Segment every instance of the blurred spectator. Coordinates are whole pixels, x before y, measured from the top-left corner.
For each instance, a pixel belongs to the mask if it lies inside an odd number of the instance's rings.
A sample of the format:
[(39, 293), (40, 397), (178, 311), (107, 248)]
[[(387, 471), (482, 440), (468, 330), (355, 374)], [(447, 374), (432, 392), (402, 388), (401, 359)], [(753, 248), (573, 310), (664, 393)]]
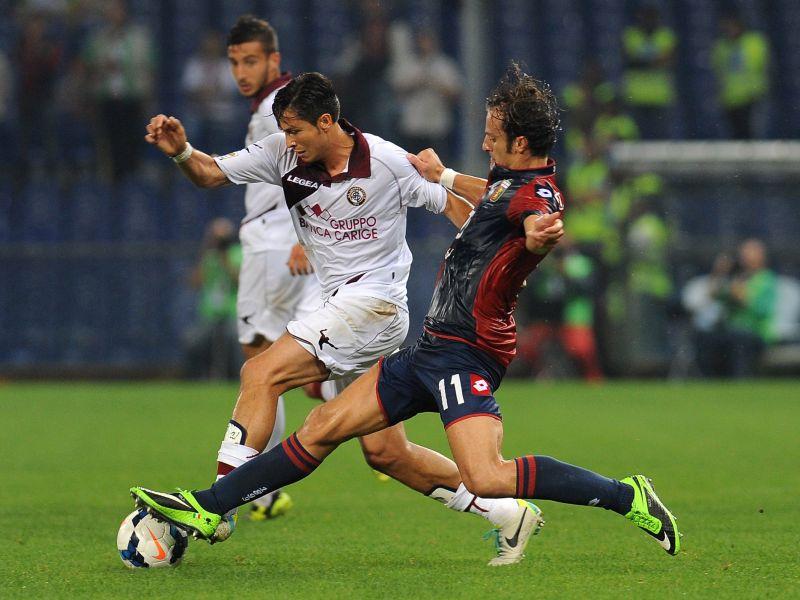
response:
[(209, 149), (226, 151), (239, 143), (238, 135), (231, 139), (232, 131), (236, 114), (235, 100), (237, 93), (236, 84), (230, 74), (230, 69), (220, 33), (209, 31), (203, 36), (199, 50), (189, 58), (183, 72), (182, 85), (187, 101), (185, 117), (187, 130), (192, 131), (197, 140), (198, 147)]
[[(595, 307), (594, 294), (597, 281), (597, 271), (593, 260), (568, 241), (563, 240), (553, 253), (555, 266), (536, 276), (543, 275), (541, 282), (536, 283), (535, 297), (523, 302), (531, 323), (520, 330), (518, 346), (521, 359), (533, 368), (534, 373), (541, 373), (545, 363), (551, 360), (552, 356), (543, 357), (547, 352), (548, 345), (557, 340), (561, 348), (574, 363), (582, 377), (589, 381), (600, 381), (603, 377), (599, 362), (594, 327), (594, 317)], [(550, 310), (541, 311), (545, 304)]]
[(749, 239), (741, 244), (738, 254), (740, 272), (734, 276), (728, 288), (723, 290), (720, 296), (729, 306), (729, 354), (732, 360), (732, 375), (736, 377), (749, 377), (756, 373), (760, 358), (766, 344), (774, 340), (773, 323), (775, 308), (777, 281), (775, 273), (767, 267), (767, 255), (764, 243), (756, 239)]
[(577, 147), (577, 154), (567, 169), (564, 181), (570, 205), (565, 214), (565, 226), (569, 231), (571, 238), (585, 248), (591, 248), (591, 254), (596, 255), (602, 245), (608, 230), (606, 220), (606, 205), (609, 192), (610, 172), (607, 158), (602, 149), (589, 132), (585, 132)]
[(20, 127), (19, 152), (25, 161), (25, 167), (34, 157), (44, 161), (43, 167), (56, 158), (53, 93), (62, 56), (61, 44), (48, 35), (48, 22), (43, 14), (33, 12), (26, 18), (16, 52), (15, 62), (19, 69), (19, 82), (17, 92), (18, 117)]
[(236, 298), (238, 277), (241, 264), (241, 248), (235, 239), (233, 222), (224, 218), (216, 218), (207, 228), (201, 257), (192, 274), (192, 284), (200, 293), (198, 321), (187, 335), (186, 352), (186, 374), (192, 378), (237, 378), (242, 361), (236, 328)]
[(428, 147), (434, 147), (446, 165), (452, 161), (452, 141), (450, 137), (455, 121), (455, 106), (461, 90), (461, 79), (456, 62), (440, 51), (438, 38), (429, 30), (422, 30), (416, 34), (416, 51), (408, 55), (398, 56), (392, 72), (391, 80), (397, 95), (400, 108), (399, 135), (401, 145), (410, 152), (417, 152)]
[(662, 139), (670, 137), (670, 108), (674, 104), (676, 95), (673, 72), (673, 67), (677, 38), (672, 30), (661, 23), (660, 13), (655, 6), (642, 6), (635, 13), (635, 24), (626, 28), (623, 34), (623, 43), (625, 70), (624, 77), (624, 95), (644, 139)]
[(767, 267), (766, 248), (760, 240), (750, 239), (740, 245), (738, 255), (738, 267), (725, 255), (716, 258), (711, 275), (689, 281), (683, 292), (684, 307), (691, 311), (697, 364), (702, 375), (714, 377), (751, 377), (756, 375), (764, 348), (775, 339), (774, 324), (778, 280), (774, 272)]
[(589, 60), (584, 65), (579, 80), (569, 83), (564, 89), (562, 95), (562, 105), (567, 112), (570, 128), (577, 127), (581, 129), (591, 128), (602, 107), (616, 96), (615, 84), (608, 80), (601, 64), (596, 60)]
[(681, 294), (683, 306), (691, 315), (692, 337), (696, 364), (700, 374), (706, 377), (722, 377), (728, 374), (727, 340), (726, 331), (727, 313), (725, 304), (720, 300), (721, 291), (729, 287), (734, 264), (733, 259), (725, 253), (716, 257), (710, 274), (693, 278), (687, 282)]
[(152, 99), (155, 56), (150, 34), (144, 27), (130, 22), (125, 0), (112, 0), (105, 5), (106, 21), (100, 30), (91, 35), (84, 49), (83, 56), (88, 69), (88, 80), (91, 84), (96, 105), (97, 143), (102, 150), (97, 154), (105, 160), (101, 166), (114, 182), (119, 181), (127, 174), (137, 170), (144, 147), (142, 140), (147, 104)]
[(766, 37), (759, 32), (746, 29), (742, 20), (737, 13), (730, 13), (721, 20), (722, 35), (715, 43), (711, 54), (712, 64), (718, 80), (719, 90), (719, 100), (727, 118), (729, 128), (732, 136), (737, 139), (746, 139), (754, 137), (754, 111), (768, 93), (770, 52)]
[(337, 73), (337, 91), (343, 106), (347, 107), (348, 112), (347, 116), (360, 130), (372, 132), (387, 139), (394, 139), (394, 123), (396, 115), (396, 103), (388, 77), (388, 73), (392, 58), (388, 23), (379, 11), (372, 11), (362, 26), (360, 37), (343, 52), (338, 62)]

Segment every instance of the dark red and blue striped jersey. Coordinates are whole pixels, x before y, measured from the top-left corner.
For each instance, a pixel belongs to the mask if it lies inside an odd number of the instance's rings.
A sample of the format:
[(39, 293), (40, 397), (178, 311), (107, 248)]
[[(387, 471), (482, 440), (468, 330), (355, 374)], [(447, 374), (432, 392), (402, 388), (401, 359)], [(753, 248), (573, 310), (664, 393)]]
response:
[(486, 190), (480, 202), (447, 251), (438, 278), (429, 311), (425, 320), (425, 331), (437, 337), (461, 341), (483, 350), (505, 367), (512, 361), (516, 352), (516, 328), (513, 314), (519, 294), (527, 277), (545, 256), (526, 250), (523, 222), (530, 215), (564, 211), (563, 198), (555, 182), (555, 163), (551, 159), (545, 167), (527, 170), (511, 170), (495, 166), (490, 173)]

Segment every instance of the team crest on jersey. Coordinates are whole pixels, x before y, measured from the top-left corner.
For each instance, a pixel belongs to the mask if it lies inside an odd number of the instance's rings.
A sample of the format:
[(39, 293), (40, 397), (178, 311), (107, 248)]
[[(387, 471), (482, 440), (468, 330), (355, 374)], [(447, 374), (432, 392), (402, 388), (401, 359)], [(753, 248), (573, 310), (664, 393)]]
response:
[(509, 178), (495, 183), (489, 188), (488, 193), (487, 200), (491, 202), (497, 201), (502, 195), (510, 186), (512, 182)]
[(349, 203), (354, 206), (360, 206), (364, 204), (367, 200), (367, 196), (366, 192), (363, 188), (356, 186), (351, 186), (347, 191), (346, 196)]
[(490, 387), (487, 381), (482, 377), (478, 375), (474, 374), (470, 374), (470, 384), (473, 395), (482, 396), (490, 396), (492, 392)]

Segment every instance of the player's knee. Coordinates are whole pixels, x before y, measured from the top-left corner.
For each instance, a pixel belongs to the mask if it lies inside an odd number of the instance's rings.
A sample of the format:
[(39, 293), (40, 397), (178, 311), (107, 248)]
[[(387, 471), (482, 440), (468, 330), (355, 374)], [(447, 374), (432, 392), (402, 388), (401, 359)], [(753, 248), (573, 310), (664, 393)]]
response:
[(270, 368), (268, 363), (257, 359), (260, 357), (255, 357), (245, 361), (240, 371), (240, 381), (243, 389), (249, 389), (258, 386), (262, 386), (266, 385), (274, 388), (278, 383), (275, 372)]
[(309, 413), (304, 423), (298, 432), (298, 434), (306, 443), (325, 446), (330, 445), (336, 445), (344, 440), (339, 439), (337, 422), (328, 414), (327, 405), (322, 405), (317, 407)]

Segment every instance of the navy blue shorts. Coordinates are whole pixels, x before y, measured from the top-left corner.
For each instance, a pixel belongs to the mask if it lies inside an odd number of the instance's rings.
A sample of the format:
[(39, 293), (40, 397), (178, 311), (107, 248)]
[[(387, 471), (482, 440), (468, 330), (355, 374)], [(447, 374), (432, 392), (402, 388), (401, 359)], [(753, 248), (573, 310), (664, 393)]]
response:
[(422, 412), (439, 412), (445, 428), (460, 420), (475, 416), (489, 416), (501, 420), (501, 413), (493, 394), (499, 386), (505, 371), (503, 367), (481, 350), (460, 342), (436, 338), (426, 333), (415, 344), (381, 360), (377, 389), (379, 403), (389, 423), (393, 425)]

